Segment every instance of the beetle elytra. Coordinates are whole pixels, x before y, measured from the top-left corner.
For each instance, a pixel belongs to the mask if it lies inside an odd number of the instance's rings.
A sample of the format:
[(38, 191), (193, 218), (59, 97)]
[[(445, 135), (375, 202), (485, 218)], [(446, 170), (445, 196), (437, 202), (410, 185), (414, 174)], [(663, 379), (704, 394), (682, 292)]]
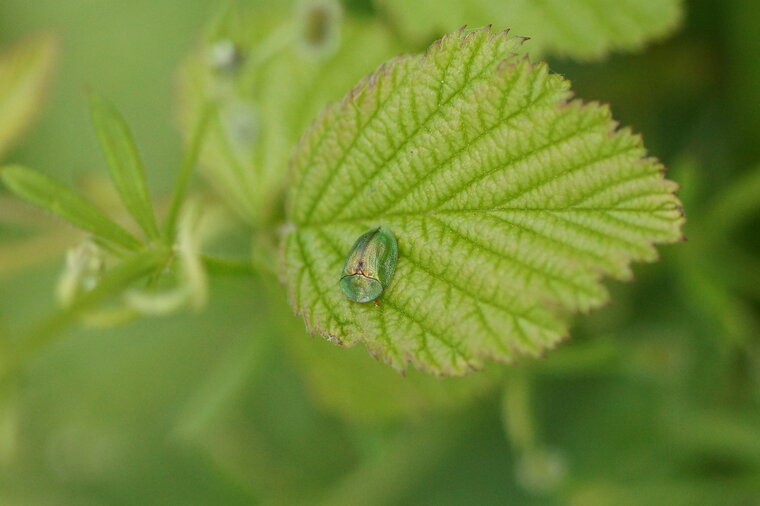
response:
[(374, 300), (381, 295), (393, 276), (398, 258), (398, 248), (396, 239), (392, 232), (384, 227), (380, 226), (361, 235), (357, 240), (347, 255), (340, 282), (340, 287), (347, 298), (356, 302), (363, 303)]

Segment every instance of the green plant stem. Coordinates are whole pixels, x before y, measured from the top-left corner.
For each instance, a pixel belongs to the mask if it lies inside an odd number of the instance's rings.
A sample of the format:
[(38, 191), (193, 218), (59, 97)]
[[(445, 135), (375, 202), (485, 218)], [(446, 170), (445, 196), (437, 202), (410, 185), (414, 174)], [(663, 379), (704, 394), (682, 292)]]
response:
[(213, 275), (232, 276), (255, 276), (257, 272), (253, 265), (249, 261), (223, 258), (215, 257), (207, 255), (201, 255), (201, 260), (208, 273)]
[(531, 398), (530, 379), (524, 371), (518, 370), (509, 375), (504, 385), (501, 409), (502, 420), (507, 437), (515, 449), (520, 452), (529, 451), (536, 446), (535, 424), (531, 410)]
[(760, 166), (740, 177), (720, 193), (713, 201), (700, 228), (705, 232), (707, 241), (720, 241), (748, 219), (755, 215), (760, 207), (760, 200), (758, 196), (760, 192)]
[(468, 412), (467, 417), (457, 416), (432, 418), (422, 425), (417, 425), (404, 430), (384, 446), (384, 450), (376, 456), (364, 459), (361, 465), (342, 479), (316, 505), (344, 505), (361, 504), (365, 506), (395, 504), (402, 502), (403, 496), (413, 489), (415, 483), (424, 478), (448, 460), (457, 450), (457, 446), (469, 437), (475, 427), (482, 423), (485, 411)]
[(137, 254), (120, 265), (105, 275), (94, 289), (81, 295), (71, 305), (56, 312), (31, 331), (26, 337), (21, 340), (1, 374), (3, 382), (9, 375), (16, 373), (31, 356), (51, 343), (53, 339), (74, 322), (82, 313), (121, 291), (134, 282), (155, 270), (164, 264), (170, 252), (165, 249), (150, 249)]
[(198, 160), (207, 128), (216, 106), (210, 104), (206, 104), (203, 108), (199, 119), (194, 130), (181, 167), (174, 185), (174, 190), (164, 226), (164, 236), (169, 243), (173, 242), (175, 236), (178, 217), (186, 197), (187, 191), (192, 174)]

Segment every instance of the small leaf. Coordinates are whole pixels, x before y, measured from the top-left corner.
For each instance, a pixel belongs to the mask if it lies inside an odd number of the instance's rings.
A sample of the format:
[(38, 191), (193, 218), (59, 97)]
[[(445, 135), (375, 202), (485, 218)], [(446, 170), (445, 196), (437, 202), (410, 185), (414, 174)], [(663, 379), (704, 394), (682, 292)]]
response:
[(128, 232), (103, 214), (90, 203), (69, 188), (42, 174), (22, 166), (13, 165), (0, 168), (0, 178), (3, 182), (14, 194), (32, 204), (47, 210), (57, 215), (82, 229), (130, 250), (138, 250), (142, 244)]
[(464, 2), (460, 0), (375, 0), (406, 33), (419, 38), (453, 30), (463, 25), (477, 26), (492, 24), (502, 27), (509, 26), (516, 33), (532, 37), (531, 55), (552, 54), (580, 59), (598, 59), (613, 51), (635, 51), (651, 41), (665, 36), (674, 30), (682, 17), (682, 0), (554, 0), (536, 1), (514, 0), (481, 0), (477, 2)]
[(45, 93), (55, 58), (56, 46), (54, 39), (48, 35), (39, 35), (19, 42), (4, 51), (0, 55), (0, 159), (29, 124), (39, 109)]
[(109, 168), (111, 176), (125, 206), (150, 240), (156, 240), (159, 236), (150, 196), (148, 192), (144, 168), (141, 161), (132, 135), (126, 123), (114, 106), (98, 95), (92, 94), (90, 98), (92, 122)]
[[(639, 137), (625, 129), (618, 131), (607, 107), (570, 100), (569, 82), (519, 55), (523, 39), (485, 29), (469, 33), (460, 30), (434, 43), (425, 55), (397, 57), (354, 88), (340, 103), (328, 108), (303, 137), (293, 156), (293, 176), (287, 213), (290, 222), (282, 243), (283, 273), (294, 309), (304, 316), (308, 329), (346, 346), (364, 340), (370, 351), (402, 369), (409, 360), (419, 368), (438, 374), (460, 374), (483, 365), (484, 358), (509, 361), (522, 354), (537, 356), (567, 335), (570, 315), (596, 307), (609, 300), (600, 276), (630, 279), (630, 262), (656, 260), (655, 242), (677, 242), (683, 218), (674, 183), (663, 179), (661, 164), (646, 156)], [(360, 233), (381, 225), (392, 231), (398, 240), (399, 256), (395, 275), (375, 306), (346, 300), (337, 284), (345, 256)]]

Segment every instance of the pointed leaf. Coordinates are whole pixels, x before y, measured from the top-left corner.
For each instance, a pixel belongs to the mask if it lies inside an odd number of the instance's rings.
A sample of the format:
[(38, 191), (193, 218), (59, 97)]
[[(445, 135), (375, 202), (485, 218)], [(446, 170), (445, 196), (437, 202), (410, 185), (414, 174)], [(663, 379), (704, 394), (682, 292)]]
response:
[(39, 35), (19, 42), (0, 53), (0, 158), (29, 124), (39, 109), (42, 102), (53, 66), (56, 49), (55, 39), (48, 35)]
[(682, 17), (682, 0), (544, 0), (540, 1), (512, 0), (482, 0), (475, 2), (466, 2), (459, 0), (375, 0), (406, 33), (420, 37), (434, 35), (455, 29), (463, 25), (476, 26), (491, 24), (503, 28), (508, 26), (516, 33), (533, 39), (530, 50), (533, 55), (552, 54), (581, 59), (593, 59), (602, 57), (612, 51), (631, 51), (639, 49), (647, 43), (667, 35), (676, 28)]
[(125, 206), (150, 240), (156, 240), (159, 236), (151, 201), (147, 186), (144, 168), (141, 161), (132, 135), (126, 123), (114, 106), (98, 95), (92, 94), (90, 98), (92, 122), (110, 171), (111, 176)]
[(78, 227), (95, 235), (131, 250), (138, 250), (141, 246), (140, 242), (124, 229), (104, 215), (90, 203), (69, 188), (42, 174), (22, 166), (13, 165), (0, 168), (0, 178), (3, 182), (14, 194), (32, 204), (47, 210), (68, 221)]
[[(354, 88), (342, 102), (327, 109), (305, 135), (293, 155), (293, 177), (287, 212), (290, 222), (282, 244), (284, 278), (295, 310), (304, 316), (308, 329), (347, 346), (364, 340), (370, 350), (400, 368), (408, 361), (430, 372), (456, 375), (481, 366), (484, 359), (510, 360), (521, 354), (538, 355), (567, 335), (569, 315), (596, 307), (609, 299), (600, 277), (631, 278), (630, 262), (655, 260), (654, 243), (679, 241), (682, 214), (673, 183), (662, 178), (662, 165), (646, 156), (639, 137), (626, 130), (617, 130), (607, 107), (570, 100), (569, 82), (520, 55), (522, 39), (484, 30), (468, 33), (460, 30), (434, 43), (425, 55), (398, 57)], [(395, 275), (375, 305), (350, 302), (337, 286), (345, 256), (360, 233), (381, 225), (387, 227), (398, 239), (399, 257)]]

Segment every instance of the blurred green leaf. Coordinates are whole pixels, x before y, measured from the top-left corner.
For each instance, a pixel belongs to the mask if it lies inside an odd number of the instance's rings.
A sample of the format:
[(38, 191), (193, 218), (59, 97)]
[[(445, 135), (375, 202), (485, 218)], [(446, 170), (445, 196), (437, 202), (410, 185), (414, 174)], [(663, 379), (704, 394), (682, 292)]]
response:
[(123, 202), (130, 213), (145, 233), (149, 240), (155, 241), (159, 238), (159, 234), (147, 185), (144, 168), (141, 161), (132, 135), (126, 123), (114, 106), (103, 98), (91, 92), (90, 98), (91, 112), (93, 125), (108, 165), (111, 176)]
[(760, 463), (760, 426), (757, 410), (748, 414), (735, 413), (728, 409), (720, 410), (713, 408), (707, 410), (688, 413), (688, 423), (684, 423), (683, 418), (670, 420), (673, 441), (684, 446), (695, 454), (716, 456), (745, 463)]
[[(258, 353), (264, 351), (254, 340), (271, 340), (275, 345), (279, 339), (279, 334), (267, 335), (264, 327), (272, 323), (266, 318), (257, 318), (256, 331), (243, 337), (249, 342), (235, 363), (227, 363), (234, 369), (218, 378), (210, 378), (213, 396), (222, 395), (222, 404), (209, 405), (210, 412), (196, 412), (201, 419), (189, 419), (190, 426), (178, 425), (176, 435), (186, 437), (183, 441), (204, 452), (225, 472), (235, 477), (236, 481), (253, 490), (269, 504), (309, 504), (333, 481), (356, 466), (356, 458), (350, 435), (339, 421), (315, 408), (309, 401), (301, 381), (282, 353), (267, 353), (261, 362), (254, 356), (244, 356), (249, 352)], [(226, 408), (219, 412), (212, 412), (217, 407)], [(205, 395), (207, 386), (203, 386), (201, 395)], [(249, 309), (248, 315), (258, 314)], [(212, 385), (221, 379), (222, 384)], [(267, 308), (266, 304), (257, 307)]]
[[(184, 135), (188, 143), (208, 101), (218, 104), (218, 108), (210, 124), (200, 163), (203, 174), (222, 197), (249, 225), (260, 226), (278, 218), (282, 191), (287, 186), (288, 160), (297, 138), (328, 102), (338, 98), (362, 76), (372, 71), (379, 63), (402, 50), (378, 21), (341, 17), (337, 2), (311, 1), (289, 1), (268, 2), (266, 7), (233, 7), (212, 24), (199, 47), (183, 65), (179, 82), (179, 114)], [(304, 23), (305, 11), (325, 6), (325, 44), (308, 42)]]
[(752, 296), (758, 293), (757, 287), (760, 282), (757, 258), (743, 249), (737, 242), (737, 237), (742, 225), (756, 217), (760, 208), (760, 168), (755, 167), (719, 188), (708, 193), (706, 178), (697, 162), (681, 161), (676, 167), (685, 187), (682, 195), (689, 200), (696, 211), (686, 224), (685, 233), (689, 240), (688, 246), (678, 250), (679, 261), (675, 267), (679, 273), (684, 299), (690, 301), (698, 309), (699, 317), (711, 321), (718, 331), (714, 336), (718, 341), (741, 347), (748, 345), (760, 329), (760, 323), (751, 304), (736, 292)]
[(164, 232), (170, 242), (175, 238), (177, 221), (180, 215), (186, 196), (191, 177), (197, 163), (210, 120), (214, 111), (212, 106), (208, 105), (201, 113), (197, 124), (193, 130), (187, 150), (175, 182), (174, 189), (171, 201), (164, 225)]
[(293, 329), (282, 332), (284, 342), (306, 379), (306, 385), (315, 401), (324, 409), (349, 422), (370, 426), (380, 426), (419, 418), (427, 414), (458, 409), (471, 404), (475, 399), (484, 397), (494, 389), (502, 372), (500, 366), (496, 365), (481, 373), (471, 375), (466, 378), (440, 378), (411, 370), (402, 375), (369, 356), (365, 349), (357, 348), (342, 350), (319, 339), (310, 338), (302, 329), (296, 329), (302, 325), (297, 321)]
[[(408, 424), (382, 440), (382, 445), (374, 452), (369, 452), (361, 462), (336, 480), (332, 489), (314, 504), (319, 506), (350, 505), (377, 506), (399, 504), (443, 504), (431, 492), (439, 492), (445, 485), (435, 479), (434, 470), (455, 468), (454, 460), (463, 455), (471, 456), (471, 437), (474, 427), (481, 428), (483, 415), (481, 407), (477, 405), (462, 412), (451, 415), (424, 418), (420, 423)], [(482, 504), (478, 495), (470, 493), (465, 501), (455, 497), (449, 498), (452, 504), (474, 503)], [(425, 498), (409, 499), (415, 492), (420, 493)], [(501, 497), (497, 504), (509, 504)]]
[(636, 51), (651, 41), (666, 36), (676, 28), (682, 16), (682, 0), (560, 0), (538, 1), (512, 0), (483, 0), (470, 2), (459, 0), (375, 0), (379, 7), (387, 12), (392, 21), (398, 24), (404, 32), (417, 38), (436, 36), (464, 25), (477, 26), (492, 24), (501, 29), (508, 28), (516, 35), (532, 38), (531, 52), (534, 56), (550, 54), (580, 59), (599, 59), (614, 51)]
[(57, 46), (54, 38), (46, 33), (24, 39), (0, 52), (0, 159), (29, 124), (41, 106), (53, 68)]
[(628, 481), (622, 480), (616, 483), (602, 482), (598, 480), (590, 480), (576, 485), (569, 495), (567, 504), (574, 506), (606, 506), (610, 505), (623, 506), (692, 506), (697, 504), (715, 506), (746, 506), (755, 504), (760, 492), (760, 476), (756, 475), (725, 477), (711, 480), (657, 479), (632, 484)]
[[(254, 336), (246, 336), (224, 356), (204, 378), (201, 386), (187, 402), (178, 419), (177, 427), (173, 431), (173, 436), (183, 440), (191, 440), (203, 436), (225, 412), (231, 409), (231, 405), (238, 401), (241, 394), (248, 385), (256, 381), (262, 370), (266, 369), (266, 364), (272, 352), (272, 333), (264, 331)], [(268, 324), (269, 320), (264, 320), (264, 325)]]
[[(400, 369), (408, 362), (431, 373), (460, 375), (482, 366), (485, 358), (510, 361), (521, 355), (538, 356), (567, 335), (568, 315), (603, 305), (609, 295), (599, 281), (602, 274), (625, 280), (631, 278), (631, 261), (655, 261), (654, 243), (678, 242), (683, 218), (674, 183), (663, 178), (661, 164), (647, 156), (639, 137), (626, 130), (617, 130), (608, 107), (571, 101), (569, 82), (520, 56), (522, 39), (484, 29), (471, 32), (460, 30), (434, 43), (425, 55), (398, 57), (358, 84), (340, 103), (330, 106), (305, 134), (294, 153), (287, 216), (291, 223), (283, 240), (283, 271), (293, 307), (303, 316), (310, 331), (347, 346), (363, 341), (372, 352)], [(390, 229), (398, 237), (399, 259), (396, 274), (377, 305), (349, 302), (336, 287), (344, 257), (359, 234), (380, 224)]]
[(718, 193), (712, 199), (706, 210), (704, 221), (701, 226), (705, 241), (725, 241), (736, 228), (748, 220), (760, 214), (760, 166), (756, 166), (746, 173), (738, 176)]
[(19, 165), (12, 165), (0, 168), (0, 178), (7, 187), (19, 197), (34, 205), (49, 211), (78, 227), (99, 237), (130, 250), (138, 250), (142, 244), (128, 232), (103, 214), (90, 203), (69, 188), (38, 172)]

